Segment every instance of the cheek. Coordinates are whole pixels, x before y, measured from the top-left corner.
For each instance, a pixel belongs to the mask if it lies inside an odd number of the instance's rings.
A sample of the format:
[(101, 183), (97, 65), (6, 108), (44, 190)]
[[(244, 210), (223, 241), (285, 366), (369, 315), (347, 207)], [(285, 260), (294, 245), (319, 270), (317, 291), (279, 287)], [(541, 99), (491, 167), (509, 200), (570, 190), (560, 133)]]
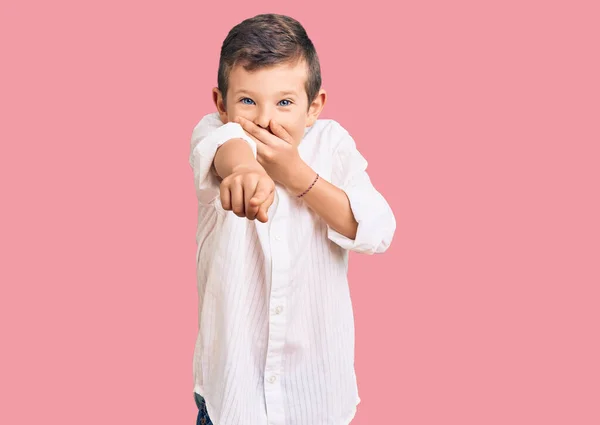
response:
[(304, 135), (304, 127), (295, 125), (297, 126), (289, 127), (284, 127), (290, 136), (298, 143), (301, 141)]
[(294, 133), (290, 133), (297, 142), (299, 142), (303, 139), (305, 132), (306, 124), (306, 120), (304, 116), (301, 116), (296, 119), (292, 128), (289, 129)]
[(241, 117), (254, 122), (254, 116), (251, 109), (247, 106), (233, 100), (228, 102), (226, 110), (228, 119), (230, 121), (232, 121), (237, 117)]
[(239, 109), (240, 109), (238, 105), (233, 102), (233, 104), (229, 104), (228, 103), (226, 111), (227, 109), (228, 120), (233, 121), (236, 117), (240, 116), (244, 117), (244, 116)]

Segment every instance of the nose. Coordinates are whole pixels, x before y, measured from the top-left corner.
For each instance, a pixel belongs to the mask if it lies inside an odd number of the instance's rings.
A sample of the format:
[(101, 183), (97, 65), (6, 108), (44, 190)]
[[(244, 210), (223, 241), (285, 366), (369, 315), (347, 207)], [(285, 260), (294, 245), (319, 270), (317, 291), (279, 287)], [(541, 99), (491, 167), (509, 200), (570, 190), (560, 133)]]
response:
[(270, 119), (271, 121), (270, 111), (263, 107), (259, 111), (255, 118), (254, 123), (259, 126), (266, 129), (269, 127)]

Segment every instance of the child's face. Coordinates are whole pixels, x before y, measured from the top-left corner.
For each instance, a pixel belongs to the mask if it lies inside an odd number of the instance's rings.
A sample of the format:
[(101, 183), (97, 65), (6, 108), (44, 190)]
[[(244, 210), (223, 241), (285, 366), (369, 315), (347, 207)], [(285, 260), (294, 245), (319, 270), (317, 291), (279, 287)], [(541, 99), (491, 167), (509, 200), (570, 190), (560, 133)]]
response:
[(240, 116), (254, 122), (258, 126), (269, 129), (271, 119), (282, 126), (293, 138), (297, 146), (301, 141), (304, 135), (305, 128), (313, 125), (324, 106), (326, 95), (322, 89), (315, 100), (309, 106), (305, 85), (307, 77), (307, 68), (304, 61), (300, 61), (295, 65), (283, 64), (248, 72), (241, 66), (236, 66), (231, 70), (228, 83), (226, 109), (223, 105), (221, 94), (217, 88), (213, 90), (214, 100), (223, 122), (233, 121), (236, 117)]

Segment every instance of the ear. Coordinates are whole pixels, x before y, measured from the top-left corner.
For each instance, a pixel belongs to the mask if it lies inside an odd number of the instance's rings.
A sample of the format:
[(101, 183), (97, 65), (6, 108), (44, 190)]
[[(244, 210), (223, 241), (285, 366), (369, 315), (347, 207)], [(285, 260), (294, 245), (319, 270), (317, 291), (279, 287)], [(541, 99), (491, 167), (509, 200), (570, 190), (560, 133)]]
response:
[(219, 114), (220, 118), (223, 123), (227, 123), (228, 121), (227, 113), (222, 94), (219, 89), (215, 87), (212, 92), (213, 97), (213, 101), (215, 104), (217, 111)]
[(321, 89), (309, 107), (306, 123), (306, 127), (310, 127), (315, 123), (319, 116), (322, 110), (326, 103), (327, 97), (325, 90)]

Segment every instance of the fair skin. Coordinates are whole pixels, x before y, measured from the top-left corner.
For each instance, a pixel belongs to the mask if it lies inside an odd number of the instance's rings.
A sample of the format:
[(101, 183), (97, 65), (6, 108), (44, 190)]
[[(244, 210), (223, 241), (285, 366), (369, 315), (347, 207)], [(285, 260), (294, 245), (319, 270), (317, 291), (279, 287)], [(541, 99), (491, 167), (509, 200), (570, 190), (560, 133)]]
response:
[[(213, 99), (223, 122), (238, 122), (257, 144), (257, 160), (248, 144), (240, 139), (229, 140), (217, 150), (214, 163), (217, 174), (223, 179), (220, 187), (221, 201), (224, 209), (232, 211), (238, 216), (267, 223), (268, 217), (267, 212), (274, 200), (275, 182), (281, 184), (294, 196), (301, 194), (314, 182), (317, 173), (300, 158), (298, 147), (302, 140), (305, 128), (314, 125), (326, 101), (326, 92), (322, 89), (310, 104), (304, 87), (308, 71), (304, 61), (290, 64), (282, 64), (249, 72), (237, 64), (230, 72), (226, 103), (218, 88), (213, 89)], [(320, 176), (315, 185), (301, 199), (332, 228), (350, 239), (355, 239), (358, 225), (353, 215), (346, 193)]]

